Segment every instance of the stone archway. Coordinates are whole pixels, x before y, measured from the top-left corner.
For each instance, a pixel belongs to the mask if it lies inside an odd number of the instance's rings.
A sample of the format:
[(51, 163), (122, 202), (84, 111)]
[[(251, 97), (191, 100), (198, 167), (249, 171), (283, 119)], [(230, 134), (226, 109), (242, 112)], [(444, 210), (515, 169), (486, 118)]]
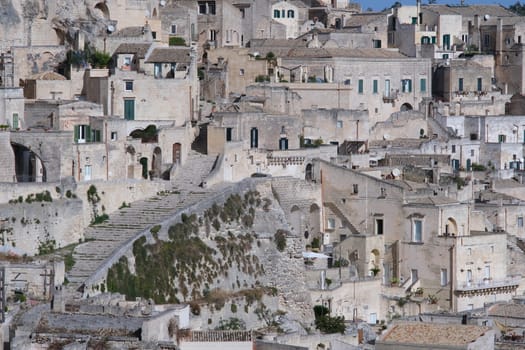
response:
[(15, 158), (15, 166), (16, 182), (46, 182), (46, 169), (43, 162), (38, 155), (29, 148), (21, 144), (11, 143), (11, 144)]
[(148, 177), (148, 158), (146, 157), (141, 157), (139, 161), (142, 167), (142, 177), (145, 179), (149, 178)]
[(313, 165), (310, 163), (309, 162), (306, 166), (305, 171), (305, 180), (308, 181), (312, 181), (313, 179)]
[(400, 110), (401, 111), (406, 111), (413, 110), (413, 106), (409, 103), (405, 103), (401, 105)]
[(156, 177), (156, 178), (160, 177), (160, 176), (162, 172), (161, 165), (162, 167), (162, 151), (160, 147), (155, 147), (154, 152), (153, 150), (152, 165), (152, 170), (151, 177)]
[(443, 234), (446, 236), (457, 236), (458, 234), (458, 227), (456, 222), (454, 218), (450, 217), (449, 217), (446, 222), (445, 226), (445, 230)]
[(172, 147), (172, 162), (175, 164), (180, 164), (181, 162), (181, 143), (174, 143)]
[(100, 15), (107, 20), (111, 19), (110, 18), (110, 14), (109, 9), (106, 3), (104, 2), (98, 2), (94, 7), (95, 9), (99, 11), (99, 15)]

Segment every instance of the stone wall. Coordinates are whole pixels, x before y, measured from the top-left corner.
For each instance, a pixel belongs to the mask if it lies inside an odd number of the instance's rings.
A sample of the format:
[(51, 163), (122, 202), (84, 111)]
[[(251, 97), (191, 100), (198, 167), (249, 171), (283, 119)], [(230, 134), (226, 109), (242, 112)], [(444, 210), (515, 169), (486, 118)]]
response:
[[(78, 243), (83, 236), (84, 219), (83, 216), (83, 206), (82, 201), (75, 199), (54, 199), (53, 202), (34, 202), (30, 203), (2, 204), (0, 206), (1, 218), (6, 221), (3, 225), (3, 232), (2, 243), (6, 248), (13, 249), (19, 254), (36, 255), (43, 247), (56, 248), (63, 247), (69, 244)], [(42, 193), (41, 189), (36, 193)]]
[[(2, 150), (0, 153), (0, 164), (3, 164), (0, 168), (0, 182), (14, 182), (15, 178), (15, 162), (14, 153), (10, 141), (10, 133), (1, 131), (0, 134), (0, 149)], [(4, 192), (0, 192), (0, 203), (3, 202), (1, 198), (3, 193)]]

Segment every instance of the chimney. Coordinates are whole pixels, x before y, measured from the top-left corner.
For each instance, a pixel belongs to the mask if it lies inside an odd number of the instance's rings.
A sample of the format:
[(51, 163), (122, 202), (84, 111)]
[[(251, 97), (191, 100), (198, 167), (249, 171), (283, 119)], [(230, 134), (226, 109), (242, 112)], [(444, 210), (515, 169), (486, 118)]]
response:
[(501, 51), (503, 47), (503, 41), (502, 18), (498, 18), (497, 21), (496, 41), (496, 51), (497, 57), (500, 61), (501, 63)]

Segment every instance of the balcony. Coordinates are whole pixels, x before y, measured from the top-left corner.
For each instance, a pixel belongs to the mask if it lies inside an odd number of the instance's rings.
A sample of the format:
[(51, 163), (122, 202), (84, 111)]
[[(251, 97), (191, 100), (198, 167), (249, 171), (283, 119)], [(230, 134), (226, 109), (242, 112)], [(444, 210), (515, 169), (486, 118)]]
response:
[(518, 287), (521, 281), (521, 276), (510, 276), (503, 279), (496, 280), (492, 279), (487, 279), (476, 281), (469, 282), (461, 284), (456, 287), (455, 292), (458, 295), (470, 295), (474, 294), (478, 295), (482, 294), (503, 293), (514, 292)]
[(391, 93), (383, 95), (383, 102), (386, 103), (390, 103), (395, 102), (398, 98), (398, 93), (396, 92), (391, 92)]

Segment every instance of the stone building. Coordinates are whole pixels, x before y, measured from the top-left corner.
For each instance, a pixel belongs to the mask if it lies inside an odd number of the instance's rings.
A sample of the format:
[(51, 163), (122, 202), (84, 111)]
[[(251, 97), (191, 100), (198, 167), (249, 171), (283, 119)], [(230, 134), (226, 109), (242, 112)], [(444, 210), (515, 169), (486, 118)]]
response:
[[(338, 257), (347, 259), (361, 277), (376, 268), (380, 270), (384, 285), (388, 286), (393, 279), (407, 292), (415, 292), (419, 287), (431, 302), (454, 311), (459, 311), (482, 306), (484, 302), (495, 300), (510, 300), (520, 283), (521, 277), (507, 274), (506, 248), (507, 244), (506, 233), (495, 231), (485, 225), (483, 215), (475, 212), (472, 205), (447, 197), (440, 186), (420, 186), (406, 181), (386, 180), (321, 162), (314, 164), (314, 180), (322, 181), (324, 210), (323, 243), (327, 245), (335, 245), (334, 252)], [(357, 234), (364, 236), (361, 240), (352, 238)], [(380, 237), (383, 242), (371, 244)], [(337, 248), (336, 242), (345, 250)], [(368, 243), (363, 245), (358, 242)]]
[[(267, 97), (274, 109), (280, 108), (288, 113), (299, 114), (299, 110), (312, 108), (313, 105), (322, 108), (367, 109), (369, 111), (370, 125), (385, 120), (391, 113), (401, 110), (416, 109), (424, 98), (430, 97), (431, 77), (430, 60), (405, 57), (397, 52), (383, 49), (337, 49), (295, 48), (279, 58), (275, 71), (276, 81), (284, 82), (274, 86), (261, 84), (248, 89), (250, 94)], [(317, 98), (321, 90), (323, 91), (323, 100)], [(273, 90), (280, 89), (281, 93), (277, 95)]]

